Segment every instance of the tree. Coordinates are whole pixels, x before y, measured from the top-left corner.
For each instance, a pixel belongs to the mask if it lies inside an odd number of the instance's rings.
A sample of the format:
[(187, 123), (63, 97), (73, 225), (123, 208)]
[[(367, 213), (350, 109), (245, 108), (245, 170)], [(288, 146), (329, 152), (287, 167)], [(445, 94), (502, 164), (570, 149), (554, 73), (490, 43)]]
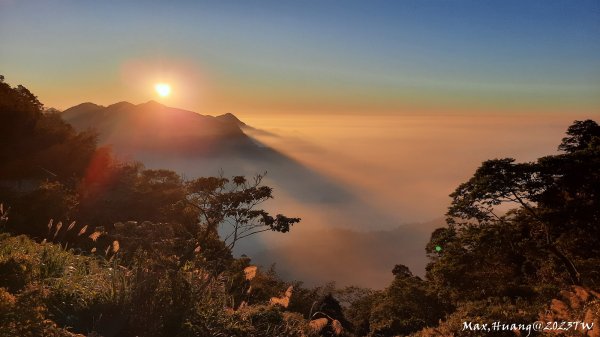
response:
[(49, 220), (53, 219), (57, 222), (62, 221), (68, 224), (74, 220), (75, 211), (78, 203), (76, 194), (64, 184), (56, 182), (44, 182), (40, 184), (39, 188), (23, 195), (13, 201), (11, 206), (14, 211), (7, 228), (13, 232), (27, 234), (32, 237), (40, 240), (45, 239), (51, 240), (53, 237), (48, 226)]
[(0, 138), (3, 144), (9, 144), (5, 141), (11, 140), (18, 135), (25, 136), (31, 134), (35, 126), (37, 121), (42, 115), (42, 105), (34, 94), (21, 85), (15, 88), (4, 82), (4, 76), (0, 75), (0, 115), (2, 122), (0, 125)]
[(514, 299), (518, 297), (529, 298), (535, 296), (532, 285), (538, 278), (535, 268), (544, 266), (540, 259), (539, 248), (532, 244), (525, 224), (493, 222), (485, 225), (466, 227), (458, 227), (439, 228), (432, 233), (431, 239), (426, 248), (427, 254), (431, 261), (426, 268), (427, 272), (428, 287), (433, 291), (444, 305), (444, 310), (452, 310), (457, 302), (484, 300), (494, 297), (500, 298), (504, 297)]
[(567, 131), (567, 135), (559, 146), (561, 153), (540, 158), (534, 162), (519, 163), (511, 158), (496, 159), (483, 162), (468, 181), (460, 185), (451, 195), (452, 201), (447, 214), (448, 227), (434, 230), (426, 249), (430, 262), (427, 267), (428, 288), (441, 299), (446, 313), (446, 321), (435, 330), (425, 329), (419, 336), (441, 335), (443, 331), (454, 334), (461, 329), (462, 322), (471, 319), (495, 321), (527, 322), (535, 318), (544, 305), (560, 291), (575, 283), (594, 287), (600, 280), (600, 273), (597, 267), (600, 263), (600, 132), (595, 121), (574, 121)]
[(81, 177), (96, 147), (96, 135), (91, 132), (76, 132), (69, 124), (65, 123), (57, 113), (44, 113), (42, 104), (35, 95), (22, 85), (12, 88), (0, 75), (0, 144), (4, 145), (0, 154), (0, 180), (44, 179), (49, 176), (66, 183), (74, 177)]
[(222, 177), (205, 177), (194, 179), (187, 184), (188, 191), (187, 202), (199, 211), (200, 223), (205, 225), (205, 229), (197, 244), (201, 244), (204, 239), (212, 233), (217, 233), (220, 226), (226, 225), (225, 234), (223, 240), (231, 250), (239, 240), (266, 231), (272, 231), (284, 233), (288, 232), (293, 225), (299, 222), (301, 218), (290, 218), (278, 213), (275, 218), (263, 209), (256, 209), (259, 205), (272, 198), (272, 188), (260, 185), (264, 175), (257, 175), (253, 180), (249, 181), (244, 176), (234, 176), (232, 180)]
[(369, 320), (370, 331), (373, 336), (385, 336), (406, 335), (417, 331), (427, 326), (431, 326), (435, 325), (442, 315), (436, 299), (434, 295), (428, 293), (426, 282), (420, 278), (413, 275), (407, 267), (403, 265), (396, 265), (392, 271), (395, 277), (390, 286), (386, 288), (382, 295), (376, 298), (373, 304)]
[[(517, 163), (511, 158), (488, 160), (477, 169), (473, 177), (461, 185), (451, 194), (452, 202), (447, 214), (448, 223), (461, 234), (498, 225), (502, 227), (513, 226), (526, 233), (522, 238), (538, 249), (540, 258), (550, 255), (554, 257), (561, 269), (568, 274), (571, 284), (582, 284), (581, 274), (573, 261), (574, 257), (587, 259), (594, 256), (589, 253), (576, 249), (577, 238), (585, 234), (588, 244), (597, 245), (600, 234), (598, 221), (600, 213), (600, 128), (593, 120), (577, 121), (567, 130), (568, 137), (564, 138), (559, 148), (567, 153), (541, 158), (537, 162)], [(517, 207), (506, 213), (506, 207)]]
[(559, 149), (568, 153), (572, 153), (579, 150), (584, 150), (593, 143), (594, 139), (600, 138), (600, 127), (594, 120), (586, 120), (584, 121), (576, 121), (570, 126), (566, 132), (568, 136), (564, 138), (559, 146)]
[(341, 289), (336, 290), (336, 297), (340, 302), (344, 309), (344, 314), (353, 328), (354, 335), (359, 336), (367, 336), (370, 331), (370, 325), (371, 311), (376, 302), (380, 301), (384, 294), (384, 292), (379, 290), (377, 291), (367, 288), (361, 288), (353, 286), (349, 286)]

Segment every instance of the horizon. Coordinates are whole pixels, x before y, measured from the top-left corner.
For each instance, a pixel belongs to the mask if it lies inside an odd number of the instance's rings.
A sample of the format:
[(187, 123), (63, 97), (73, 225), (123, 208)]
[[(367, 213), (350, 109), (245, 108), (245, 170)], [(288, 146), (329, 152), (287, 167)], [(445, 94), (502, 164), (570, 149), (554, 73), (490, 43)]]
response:
[[(542, 122), (538, 113), (513, 112), (509, 114), (497, 113), (477, 114), (466, 112), (395, 114), (387, 112), (372, 113), (366, 120), (361, 114), (336, 113), (297, 115), (246, 114), (233, 112), (218, 114), (205, 113), (179, 108), (155, 97), (137, 104), (126, 100), (103, 105), (92, 102), (79, 103), (66, 110), (90, 103), (105, 108), (124, 103), (140, 108), (154, 102), (163, 108), (185, 111), (203, 116), (214, 117), (231, 114), (251, 128), (242, 129), (245, 134), (264, 145), (281, 153), (356, 194), (364, 194), (364, 203), (376, 208), (389, 218), (379, 225), (365, 223), (361, 225), (338, 214), (337, 224), (344, 221), (354, 224), (343, 228), (359, 230), (389, 230), (400, 226), (431, 222), (442, 218), (450, 199), (448, 195), (485, 159), (509, 156), (525, 162), (557, 153), (556, 147), (567, 126), (575, 120), (594, 119), (600, 115), (553, 113), (545, 113)], [(189, 164), (181, 163), (176, 165), (167, 160), (154, 159), (149, 161), (152, 168), (171, 168), (187, 177), (196, 175)], [(308, 215), (312, 212), (311, 208), (293, 201), (277, 200), (276, 205), (292, 204), (291, 210), (300, 209)], [(211, 166), (213, 171), (200, 171), (205, 175), (217, 175), (224, 166), (235, 172), (235, 167), (224, 162), (220, 168), (218, 163)], [(456, 161), (451, 173), (439, 169), (451, 158)], [(124, 161), (143, 160), (130, 153), (119, 153)], [(487, 134), (476, 147), (470, 149), (472, 137)], [(354, 148), (370, 151), (368, 165), (361, 153), (355, 153)], [(273, 182), (279, 188), (276, 193), (289, 198), (289, 191)], [(420, 153), (430, 153), (426, 158), (412, 159)], [(265, 171), (257, 167), (255, 172), (244, 172), (250, 174)], [(361, 133), (355, 132), (360, 125)], [(320, 219), (319, 226), (325, 226)], [(395, 134), (402, 129), (403, 134)], [(394, 171), (401, 172), (396, 177)], [(427, 181), (434, 178), (435, 183)]]
[[(0, 60), (7, 78), (25, 84), (48, 106), (63, 110), (85, 100), (106, 106), (112, 102), (158, 100), (164, 103), (203, 114), (220, 114), (231, 111), (248, 115), (255, 114), (382, 113), (508, 113), (515, 112), (595, 114), (600, 108), (600, 4), (595, 1), (572, 2), (568, 1), (504, 1), (500, 3), (464, 1), (398, 2), (382, 1), (376, 5), (355, 1), (340, 4), (314, 1), (295, 3), (195, 2), (181, 1), (175, 6), (167, 3), (130, 1), (125, 3), (58, 0), (41, 2), (3, 0), (0, 4)], [(169, 85), (170, 96), (156, 96), (154, 85), (163, 82)]]

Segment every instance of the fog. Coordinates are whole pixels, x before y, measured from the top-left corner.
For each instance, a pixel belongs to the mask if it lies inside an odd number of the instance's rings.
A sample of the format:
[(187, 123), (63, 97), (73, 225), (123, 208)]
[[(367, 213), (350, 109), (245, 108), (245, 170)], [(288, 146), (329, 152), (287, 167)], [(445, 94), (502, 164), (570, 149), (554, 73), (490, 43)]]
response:
[[(372, 204), (388, 212), (399, 223), (430, 220), (443, 214), (449, 202), (448, 194), (461, 182), (469, 178), (481, 162), (488, 159), (504, 157), (513, 157), (520, 161), (534, 160), (541, 156), (555, 153), (567, 127), (576, 119), (587, 116), (551, 115), (472, 115), (304, 115), (283, 118), (276, 116), (242, 116), (247, 123), (269, 133), (248, 133), (267, 145), (288, 155), (301, 163), (342, 184)], [(364, 224), (368, 228), (373, 228), (378, 224)]]
[(459, 183), (467, 180), (482, 161), (493, 158), (512, 157), (520, 161), (530, 161), (542, 156), (555, 153), (567, 127), (576, 119), (593, 118), (597, 116), (515, 114), (507, 115), (370, 115), (344, 114), (242, 115), (237, 116), (252, 127), (245, 130), (259, 145), (275, 150), (259, 158), (251, 154), (237, 158), (190, 159), (145, 158), (144, 162), (149, 166), (173, 168), (189, 177), (198, 175), (217, 174), (221, 168), (226, 175), (268, 172), (265, 183), (273, 187), (275, 198), (265, 205), (268, 210), (302, 218), (289, 234), (269, 233), (241, 242), (235, 249), (236, 255), (246, 254), (265, 267), (275, 263), (278, 271), (284, 278), (302, 280), (313, 285), (335, 280), (340, 285), (352, 284), (380, 288), (390, 283), (394, 264), (406, 264), (416, 274), (423, 276), (426, 260), (424, 248), (432, 230), (443, 225), (443, 216), (450, 201), (449, 195)]

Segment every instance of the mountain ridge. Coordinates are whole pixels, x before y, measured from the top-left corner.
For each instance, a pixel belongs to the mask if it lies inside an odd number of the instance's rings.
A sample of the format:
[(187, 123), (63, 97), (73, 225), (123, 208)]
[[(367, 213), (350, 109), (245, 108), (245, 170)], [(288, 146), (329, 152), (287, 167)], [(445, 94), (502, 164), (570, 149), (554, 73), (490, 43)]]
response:
[(218, 151), (225, 151), (229, 148), (250, 149), (256, 145), (242, 132), (241, 127), (247, 125), (232, 114), (228, 114), (217, 116), (202, 115), (192, 111), (169, 107), (158, 102), (152, 100), (137, 105), (126, 101), (118, 102), (107, 106), (103, 106), (89, 102), (83, 103), (64, 110), (61, 116), (78, 130), (94, 129), (98, 132), (100, 143), (112, 146), (119, 154), (128, 155), (135, 155), (141, 151), (176, 152), (191, 153), (200, 155)]

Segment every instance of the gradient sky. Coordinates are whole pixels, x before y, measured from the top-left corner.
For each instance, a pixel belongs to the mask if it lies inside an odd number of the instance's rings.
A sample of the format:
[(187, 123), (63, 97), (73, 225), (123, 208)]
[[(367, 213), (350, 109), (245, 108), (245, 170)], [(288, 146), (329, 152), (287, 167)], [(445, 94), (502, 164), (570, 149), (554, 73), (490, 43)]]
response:
[(294, 111), (306, 112), (498, 111), (559, 112), (598, 113), (600, 109), (600, 1), (487, 1), (483, 0), (395, 1), (308, 0), (296, 1), (174, 1), (0, 0), (0, 71), (10, 84), (25, 84), (48, 106), (66, 108), (84, 101), (108, 104), (123, 100), (137, 103), (157, 98), (152, 88), (154, 82), (164, 81), (172, 83), (174, 95), (164, 100), (167, 104), (209, 114)]

